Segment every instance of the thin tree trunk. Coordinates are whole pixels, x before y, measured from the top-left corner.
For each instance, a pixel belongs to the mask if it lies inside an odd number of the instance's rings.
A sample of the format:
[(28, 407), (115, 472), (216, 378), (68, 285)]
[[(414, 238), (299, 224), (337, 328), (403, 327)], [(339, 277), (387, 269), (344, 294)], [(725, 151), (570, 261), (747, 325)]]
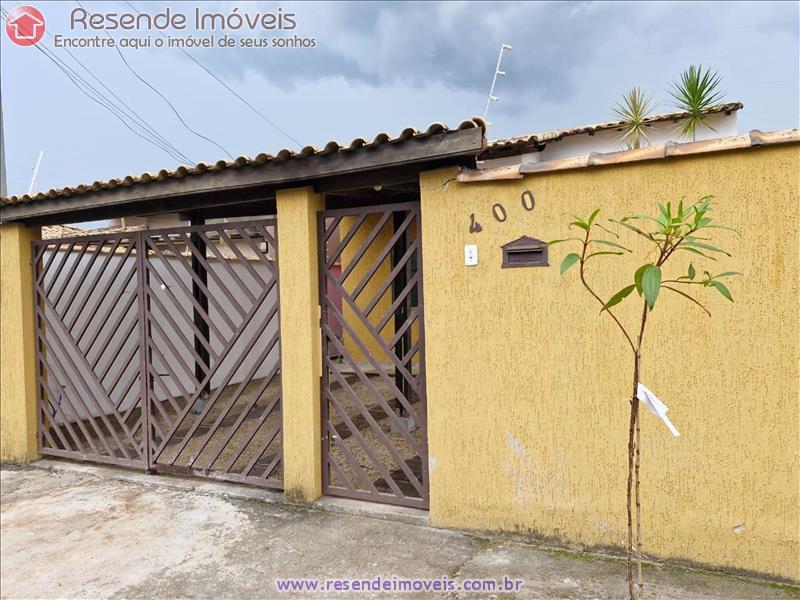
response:
[[(634, 369), (631, 399), (631, 412), (629, 426), (628, 455), (627, 508), (628, 528), (627, 565), (627, 580), (630, 600), (635, 600), (637, 597), (634, 591), (632, 562), (633, 548), (633, 520), (632, 510), (633, 480), (635, 474), (636, 488), (637, 549), (641, 552), (641, 541), (639, 483), (639, 448), (640, 440), (638, 387), (640, 379), (640, 361), (642, 342), (648, 314), (648, 306), (645, 301), (642, 311), (640, 328), (636, 343), (634, 354)], [(638, 567), (638, 580), (640, 593), (643, 586), (641, 578), (641, 564), (639, 558)]]
[(640, 415), (637, 415), (636, 424), (635, 490), (636, 498), (635, 497), (636, 507), (636, 530), (637, 566), (637, 581), (639, 600), (643, 597), (642, 555), (642, 535), (641, 512), (640, 489), (640, 460), (641, 446)]
[(635, 443), (635, 428), (638, 417), (639, 400), (636, 394), (636, 389), (638, 385), (638, 369), (635, 368), (634, 379), (634, 392), (631, 398), (631, 402), (628, 443), (628, 467), (627, 490), (627, 549), (626, 556), (627, 580), (629, 595), (629, 600), (635, 600), (636, 596), (634, 591), (632, 555), (633, 551), (633, 518), (632, 507)]

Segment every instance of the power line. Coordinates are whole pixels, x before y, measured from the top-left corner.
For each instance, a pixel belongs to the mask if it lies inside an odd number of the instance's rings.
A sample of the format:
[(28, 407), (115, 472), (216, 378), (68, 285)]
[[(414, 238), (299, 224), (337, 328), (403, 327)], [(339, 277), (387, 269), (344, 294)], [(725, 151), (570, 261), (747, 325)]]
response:
[[(201, 68), (223, 86), (237, 98), (268, 124), (299, 146), (303, 144), (297, 140), (267, 117), (233, 89), (209, 69), (181, 47), (177, 48), (188, 58)], [(133, 6), (129, 1), (124, 0), (127, 5), (138, 14), (141, 12)], [(163, 32), (159, 31), (162, 37), (167, 37)]]
[[(155, 87), (142, 77), (132, 67), (125, 58), (118, 46), (115, 43), (114, 48), (122, 61), (131, 73), (161, 98), (169, 107), (184, 127), (196, 136), (214, 145), (232, 159), (234, 158), (230, 152), (212, 139), (200, 133), (191, 127), (184, 119), (172, 103)], [(104, 30), (106, 34), (110, 39), (114, 39), (108, 31)], [(76, 0), (76, 3), (80, 8), (85, 9), (80, 2)]]
[[(138, 121), (138, 126), (145, 130), (156, 139), (164, 146), (168, 147), (172, 151), (170, 155), (182, 162), (188, 163), (192, 163), (191, 159), (189, 158), (163, 136), (147, 121), (142, 117), (100, 79), (76, 56), (72, 53), (70, 49), (65, 47), (64, 49), (71, 58), (77, 63), (101, 86), (107, 91), (135, 116)], [(48, 30), (47, 32), (51, 39), (55, 39), (52, 33)], [(18, 1), (16, 5), (20, 5)], [(125, 115), (129, 118), (131, 116)]]
[[(107, 110), (114, 116), (127, 128), (133, 133), (142, 139), (164, 151), (177, 161), (181, 162), (184, 160), (176, 155), (157, 140), (143, 135), (131, 127), (124, 119), (130, 117), (99, 92), (92, 85), (87, 82), (43, 44), (40, 42), (33, 46), (59, 68), (82, 93)], [(0, 9), (7, 22), (8, 14), (4, 9)], [(87, 89), (87, 88), (96, 94), (94, 97)], [(134, 122), (135, 125), (140, 126)]]
[[(185, 162), (182, 158), (173, 153), (170, 149), (158, 141), (133, 129), (125, 119), (133, 120), (123, 111), (72, 69), (43, 44), (39, 42), (33, 46), (59, 68), (81, 92), (94, 102), (107, 110), (127, 128), (138, 137), (162, 150), (179, 162)], [(9, 13), (0, 7), (0, 11), (7, 22)], [(87, 89), (98, 96), (93, 96)], [(135, 125), (141, 128), (141, 126), (133, 121)]]
[(173, 151), (182, 162), (190, 163), (194, 162), (185, 154), (163, 136), (146, 120), (142, 117), (129, 105), (112, 90), (106, 85), (83, 63), (68, 49), (64, 48), (69, 55), (100, 85), (116, 99), (135, 117), (139, 124), (148, 130), (148, 132)]
[[(166, 147), (157, 140), (142, 134), (132, 128), (125, 119), (129, 119), (133, 121), (128, 115), (101, 93), (79, 75), (70, 67), (45, 46), (39, 42), (33, 46), (59, 68), (82, 93), (107, 110), (114, 116), (127, 128), (133, 133), (142, 139), (154, 145), (164, 151), (177, 161), (181, 162), (184, 160), (172, 153), (168, 147)], [(0, 9), (7, 20), (8, 15), (4, 10)], [(97, 95), (93, 96), (87, 89)], [(141, 128), (141, 126), (134, 122), (134, 124)], [(150, 133), (145, 131), (146, 134)]]

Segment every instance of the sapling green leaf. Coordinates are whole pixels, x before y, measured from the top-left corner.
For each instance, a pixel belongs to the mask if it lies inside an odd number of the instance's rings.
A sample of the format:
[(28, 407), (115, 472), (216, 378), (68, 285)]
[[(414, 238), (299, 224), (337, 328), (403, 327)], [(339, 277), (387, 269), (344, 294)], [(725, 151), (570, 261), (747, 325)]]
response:
[(737, 235), (741, 237), (741, 232), (738, 230), (732, 227), (723, 225), (704, 225), (703, 228), (706, 229), (710, 229), (712, 228), (725, 230), (733, 232), (737, 234)]
[(648, 239), (652, 240), (652, 235), (647, 233), (640, 229), (622, 220), (609, 219), (609, 221), (623, 226), (632, 231)]
[(616, 232), (607, 228), (601, 224), (599, 223), (595, 223), (595, 226), (603, 230), (612, 235), (616, 238), (619, 239), (619, 234)]
[(721, 249), (706, 243), (695, 241), (697, 240), (688, 236), (684, 239), (683, 246), (685, 247), (689, 247), (702, 249), (731, 256), (729, 253)]
[(618, 304), (625, 298), (635, 289), (635, 285), (630, 285), (625, 287), (620, 290), (615, 294), (606, 302), (600, 312), (602, 312)]
[(694, 254), (698, 255), (713, 261), (717, 259), (694, 248), (681, 246), (676, 248), (676, 251), (681, 251), (690, 252)]
[(718, 290), (722, 295), (730, 301), (733, 302), (732, 296), (729, 290), (725, 285), (718, 281), (714, 280), (710, 280), (707, 285), (711, 286)]
[(627, 217), (624, 219), (626, 222), (630, 220), (644, 220), (651, 221), (661, 226), (664, 226), (664, 221), (647, 215), (640, 215), (638, 214)]
[(596, 256), (607, 255), (624, 255), (624, 252), (608, 251), (601, 251), (599, 252), (591, 253), (585, 257), (584, 262), (588, 260), (588, 259)]
[(575, 253), (570, 253), (564, 258), (561, 264), (560, 271), (562, 275), (572, 266), (577, 262), (580, 261), (581, 256)]
[(638, 293), (640, 296), (643, 294), (642, 281), (642, 277), (644, 272), (648, 267), (653, 266), (650, 264), (645, 264), (638, 268), (634, 275), (634, 283)]
[(584, 241), (580, 238), (574, 237), (569, 237), (571, 238), (567, 238), (554, 240), (547, 242), (547, 246), (552, 246), (561, 243), (569, 241), (575, 241), (582, 242)]
[(648, 305), (649, 310), (653, 310), (659, 292), (661, 281), (661, 270), (658, 266), (648, 265), (648, 267), (643, 271), (641, 281), (642, 292)]
[(717, 274), (714, 278), (728, 277), (741, 275), (744, 273), (738, 272), (722, 272), (724, 273)]
[(668, 290), (678, 294), (689, 300), (697, 305), (711, 318), (711, 314), (709, 310), (698, 301), (694, 298), (687, 294), (675, 288), (669, 287), (671, 286), (661, 285), (662, 289)]
[(631, 250), (625, 247), (618, 243), (612, 241), (599, 239), (591, 240), (590, 239), (590, 243), (595, 243), (604, 245), (620, 249), (626, 252), (631, 252)]

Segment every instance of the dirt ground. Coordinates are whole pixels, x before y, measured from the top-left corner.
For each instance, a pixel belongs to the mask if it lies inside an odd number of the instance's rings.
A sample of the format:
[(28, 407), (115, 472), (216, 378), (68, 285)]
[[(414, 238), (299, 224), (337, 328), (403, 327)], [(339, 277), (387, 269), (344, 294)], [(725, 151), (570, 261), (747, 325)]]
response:
[[(624, 594), (624, 562), (619, 559), (545, 549), (500, 538), (487, 538), (424, 526), (424, 513), (405, 509), (405, 522), (348, 514), (358, 502), (341, 509), (288, 506), (272, 502), (281, 497), (252, 488), (212, 482), (147, 475), (119, 469), (47, 461), (36, 466), (3, 468), (0, 501), (0, 594), (4, 598), (316, 598), (622, 598)], [(646, 599), (755, 599), (800, 597), (799, 588), (680, 568), (651, 565), (645, 567)], [(384, 582), (412, 578), (453, 583), (453, 591), (281, 592), (277, 587), (278, 580), (300, 578), (325, 584), (350, 578), (375, 582), (380, 577)], [(521, 580), (518, 591), (466, 592), (467, 583), (484, 579), (501, 582)]]
[[(280, 375), (270, 380), (253, 380), (240, 390), (238, 385), (227, 386), (203, 416), (189, 412), (173, 433), (179, 413), (184, 411), (188, 398), (181, 397), (153, 403), (151, 419), (157, 433), (153, 442), (160, 445), (167, 434), (173, 432), (158, 459), (159, 463), (215, 472), (222, 477), (227, 473), (246, 476), (280, 489), (283, 472), (282, 462), (281, 407), (278, 396), (281, 390)], [(342, 369), (346, 389), (335, 380), (329, 392), (337, 401), (330, 404), (329, 424), (339, 437), (331, 445), (331, 458), (339, 469), (331, 469), (331, 486), (339, 488), (395, 494), (399, 488), (401, 495), (420, 499), (423, 479), (421, 456), (425, 445), (423, 431), (419, 426), (406, 433), (393, 432), (387, 407), (396, 409), (395, 397), (386, 381), (374, 373), (368, 375), (369, 386), (349, 371)], [(84, 420), (83, 427), (88, 432), (108, 431), (99, 418), (93, 425)], [(125, 457), (113, 438), (107, 434), (106, 439), (117, 459)], [(129, 410), (126, 424), (131, 427), (139, 420), (140, 410)], [(414, 393), (410, 399), (413, 410), (421, 410), (419, 399)], [(140, 426), (133, 437), (141, 445), (142, 430)], [(133, 444), (126, 445), (129, 456), (137, 456)], [(121, 428), (117, 428), (118, 438), (128, 441)], [(384, 400), (383, 404), (376, 399), (375, 392)], [(76, 423), (71, 430), (82, 431)], [(377, 434), (380, 430), (388, 444)], [(87, 446), (85, 435), (79, 439)], [(394, 490), (386, 476), (397, 486)], [(53, 431), (50, 438), (59, 439)], [(62, 424), (65, 435), (68, 428)]]

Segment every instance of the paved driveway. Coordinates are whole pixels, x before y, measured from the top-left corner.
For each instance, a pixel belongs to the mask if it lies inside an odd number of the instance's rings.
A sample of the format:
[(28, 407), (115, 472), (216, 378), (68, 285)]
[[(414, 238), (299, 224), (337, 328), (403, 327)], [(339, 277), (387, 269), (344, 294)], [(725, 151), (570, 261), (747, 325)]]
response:
[[(229, 487), (187, 482), (165, 486), (162, 478), (120, 477), (108, 476), (114, 471), (74, 466), (52, 470), (31, 467), (2, 469), (1, 597), (5, 598), (244, 598), (319, 597), (394, 598), (620, 598), (624, 596), (624, 561), (538, 548), (500, 539), (488, 539), (406, 523), (229, 497)], [(647, 598), (797, 598), (799, 590), (725, 576), (652, 566), (646, 568)], [(326, 591), (279, 591), (277, 586), (292, 578), (307, 580), (293, 585), (329, 586)], [(483, 585), (483, 579), (495, 583), (495, 591), (465, 592), (465, 585)], [(353, 584), (347, 580), (356, 578), (367, 591), (335, 591)], [(408, 592), (408, 586), (427, 586), (428, 591)]]

